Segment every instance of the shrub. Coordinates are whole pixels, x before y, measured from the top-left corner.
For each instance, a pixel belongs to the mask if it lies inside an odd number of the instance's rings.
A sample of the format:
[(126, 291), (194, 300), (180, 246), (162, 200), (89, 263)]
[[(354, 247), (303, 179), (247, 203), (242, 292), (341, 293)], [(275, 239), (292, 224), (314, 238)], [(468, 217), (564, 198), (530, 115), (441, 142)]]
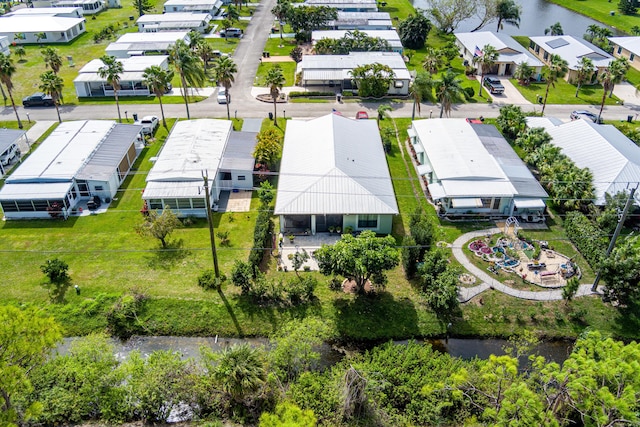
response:
[(334, 97), (336, 95), (332, 92), (315, 91), (301, 92), (297, 91), (293, 91), (289, 93), (289, 98), (303, 97), (324, 96), (330, 97)]
[(463, 89), (464, 91), (465, 97), (466, 99), (470, 99), (474, 97), (475, 93), (474, 89), (471, 87), (467, 87)]
[(198, 278), (198, 285), (204, 289), (209, 290), (213, 289), (220, 288), (221, 284), (227, 279), (224, 275), (221, 275), (220, 278), (216, 278), (214, 270), (209, 269), (204, 271)]
[(271, 245), (271, 236), (273, 229), (273, 223), (271, 220), (273, 210), (263, 205), (257, 218), (254, 230), (254, 242), (252, 250), (249, 256), (249, 264), (256, 268), (260, 266), (265, 253)]
[(402, 261), (405, 274), (407, 279), (411, 279), (414, 277), (417, 270), (417, 263), (420, 258), (421, 248), (418, 247), (415, 240), (412, 236), (405, 236), (402, 242)]
[(142, 309), (147, 295), (135, 290), (131, 290), (120, 297), (106, 314), (107, 326), (108, 332), (112, 335), (122, 339), (128, 338), (132, 335), (137, 332), (138, 320), (138, 315)]
[(247, 294), (251, 291), (252, 279), (254, 275), (254, 270), (251, 264), (240, 260), (236, 260), (233, 268), (231, 274), (231, 280), (234, 285), (241, 288), (243, 294)]
[(596, 268), (603, 257), (607, 246), (606, 241), (601, 230), (596, 227), (585, 215), (580, 212), (571, 212), (567, 214), (565, 222), (566, 233), (569, 238), (591, 266), (592, 268)]
[(49, 281), (53, 284), (60, 284), (69, 281), (68, 271), (69, 267), (67, 263), (61, 260), (55, 258), (48, 260), (44, 264), (40, 266), (41, 271), (48, 277)]
[(226, 231), (218, 231), (216, 234), (217, 238), (218, 236), (220, 246), (225, 247), (229, 246), (230, 244), (229, 235), (229, 231), (225, 230)]

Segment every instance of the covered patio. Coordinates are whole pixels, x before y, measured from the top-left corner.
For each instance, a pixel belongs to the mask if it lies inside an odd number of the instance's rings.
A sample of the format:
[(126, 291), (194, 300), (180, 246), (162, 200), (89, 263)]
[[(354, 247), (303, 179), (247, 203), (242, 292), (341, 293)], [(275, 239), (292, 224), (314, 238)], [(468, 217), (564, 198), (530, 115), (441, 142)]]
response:
[(336, 233), (319, 233), (315, 235), (307, 235), (295, 236), (292, 243), (287, 236), (281, 233), (279, 237), (281, 237), (279, 246), (278, 267), (285, 271), (294, 271), (292, 263), (288, 256), (305, 250), (310, 256), (309, 260), (305, 262), (299, 271), (303, 271), (304, 266), (308, 266), (313, 271), (318, 271), (318, 265), (312, 254), (324, 244), (333, 245), (341, 238), (341, 235)]

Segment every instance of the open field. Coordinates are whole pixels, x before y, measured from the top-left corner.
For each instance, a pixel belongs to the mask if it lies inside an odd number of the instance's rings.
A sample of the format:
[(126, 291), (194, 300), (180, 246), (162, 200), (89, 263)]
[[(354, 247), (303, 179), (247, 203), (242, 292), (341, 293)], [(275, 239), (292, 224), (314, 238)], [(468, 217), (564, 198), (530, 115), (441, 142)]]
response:
[[(635, 26), (639, 26), (639, 17), (637, 14), (633, 15), (623, 15), (617, 8), (617, 2), (613, 2), (608, 0), (548, 0), (554, 3), (583, 15), (590, 17), (596, 20), (630, 34), (632, 33), (631, 29)], [(612, 17), (611, 13), (612, 11), (616, 12)]]

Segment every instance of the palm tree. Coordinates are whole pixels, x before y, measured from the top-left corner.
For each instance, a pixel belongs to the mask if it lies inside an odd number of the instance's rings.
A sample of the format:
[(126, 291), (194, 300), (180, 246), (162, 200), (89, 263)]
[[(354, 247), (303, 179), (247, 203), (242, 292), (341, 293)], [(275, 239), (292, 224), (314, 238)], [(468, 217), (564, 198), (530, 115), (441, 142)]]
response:
[(496, 9), (496, 14), (498, 19), (497, 28), (496, 32), (503, 28), (503, 23), (513, 25), (519, 28), (520, 18), (521, 9), (519, 5), (514, 2), (514, 0), (499, 0)]
[(205, 40), (203, 39), (196, 45), (195, 50), (196, 54), (198, 55), (203, 62), (203, 64), (205, 75), (209, 64), (209, 62), (214, 56), (213, 50), (212, 46)]
[(544, 30), (544, 34), (554, 36), (559, 35), (563, 35), (564, 33), (561, 25), (560, 22), (556, 22), (556, 23), (552, 25)]
[(382, 104), (378, 107), (377, 112), (377, 123), (379, 130), (380, 128), (380, 121), (384, 119), (386, 117), (390, 117), (389, 113), (392, 111), (392, 107), (390, 105), (386, 104)]
[(183, 40), (177, 40), (175, 44), (169, 49), (169, 61), (174, 67), (176, 71), (180, 76), (182, 87), (182, 94), (184, 99), (188, 119), (190, 119), (190, 115), (188, 103), (188, 89), (189, 85), (194, 86), (200, 86), (204, 83), (206, 75), (205, 74), (199, 58), (190, 50), (188, 45)]
[(46, 67), (50, 68), (56, 75), (59, 72), (63, 62), (58, 50), (50, 47), (47, 47), (41, 51), (43, 58)]
[(26, 55), (26, 51), (23, 46), (19, 45), (12, 49), (12, 53), (13, 53), (20, 58), (18, 62), (25, 62), (24, 58)]
[(13, 108), (18, 122), (18, 127), (22, 130), (23, 125), (19, 117), (15, 103), (12, 94), (13, 88), (12, 77), (16, 71), (16, 68), (11, 58), (7, 55), (0, 53), (0, 88), (2, 83), (5, 85)]
[(482, 54), (478, 56), (474, 56), (472, 61), (474, 65), (479, 65), (481, 72), (481, 80), (480, 87), (479, 96), (482, 97), (482, 84), (484, 80), (485, 73), (489, 72), (495, 64), (498, 59), (499, 55), (498, 51), (492, 46), (487, 44), (482, 49)]
[(59, 109), (59, 105), (61, 97), (62, 92), (64, 87), (64, 83), (63, 79), (52, 71), (47, 71), (40, 75), (40, 82), (39, 88), (43, 93), (48, 94), (52, 98), (57, 114), (59, 122), (62, 123)]
[(609, 65), (609, 67), (614, 78), (613, 78), (609, 93), (609, 97), (611, 98), (613, 94), (613, 90), (616, 84), (622, 82), (625, 77), (630, 65), (627, 59), (628, 58), (620, 57), (612, 61)]
[(147, 86), (150, 91), (154, 93), (158, 100), (160, 105), (162, 121), (165, 128), (167, 127), (162, 101), (162, 97), (167, 91), (174, 76), (174, 70), (166, 70), (157, 65), (153, 65), (145, 69), (143, 75), (143, 84)]
[(526, 62), (521, 62), (516, 68), (513, 75), (514, 78), (518, 79), (519, 84), (525, 86), (529, 84), (531, 78), (532, 78), (535, 71), (533, 67), (532, 67)]
[(236, 65), (230, 57), (219, 57), (213, 64), (214, 75), (219, 85), (223, 86), (225, 88), (227, 112), (228, 121), (230, 119), (229, 105), (230, 93), (230, 89), (234, 80), (234, 75), (237, 71)]
[(411, 84), (409, 90), (409, 94), (413, 101), (412, 116), (413, 121), (415, 118), (416, 106), (420, 115), (420, 105), (423, 99), (432, 97), (433, 86), (433, 82), (431, 78), (431, 75), (423, 71), (419, 71)]
[(441, 119), (446, 111), (448, 117), (449, 116), (453, 103), (461, 101), (463, 96), (463, 89), (460, 85), (462, 80), (457, 79), (456, 73), (449, 69), (435, 82), (436, 95), (441, 104), (440, 117)]
[(635, 36), (640, 36), (640, 26), (634, 25), (631, 29), (631, 34)]
[(541, 113), (543, 116), (546, 105), (550, 87), (555, 87), (555, 82), (560, 78), (564, 77), (568, 70), (568, 65), (567, 61), (563, 59), (558, 54), (552, 54), (548, 65), (545, 65), (542, 70), (543, 77), (546, 81), (546, 90), (542, 109)]
[(285, 20), (291, 9), (291, 4), (286, 0), (282, 0), (277, 3), (275, 7), (270, 12), (278, 19), (279, 23), (280, 38), (283, 39), (283, 24)]
[(190, 30), (188, 34), (189, 42), (189, 48), (193, 50), (197, 49), (196, 48), (204, 39), (203, 35), (199, 32), (194, 30)]
[(266, 373), (265, 364), (260, 349), (251, 347), (247, 344), (233, 346), (227, 349), (221, 354), (218, 366), (215, 368), (214, 377), (220, 385), (223, 392), (229, 395), (234, 403), (242, 403), (245, 398), (252, 393), (256, 392), (265, 382), (266, 378)]
[(240, 13), (236, 7), (230, 4), (227, 8), (227, 18), (232, 24), (237, 21), (238, 21), (240, 17)]
[(270, 69), (267, 74), (265, 80), (267, 86), (269, 87), (271, 96), (273, 100), (274, 110), (274, 126), (277, 126), (276, 110), (277, 100), (279, 96), (280, 92), (286, 81), (281, 68), (278, 64), (276, 66)]
[(104, 65), (98, 69), (98, 74), (101, 78), (106, 79), (107, 83), (113, 87), (115, 101), (116, 103), (118, 115), (118, 119), (120, 123), (122, 122), (119, 104), (118, 92), (120, 88), (120, 76), (123, 72), (123, 64), (115, 56), (105, 55), (100, 58)]
[(442, 50), (428, 47), (423, 61), (423, 68), (428, 71), (432, 74), (436, 74), (440, 68), (444, 65), (444, 60), (445, 60)]
[(595, 68), (593, 62), (590, 58), (586, 57), (582, 57), (578, 63), (576, 79), (577, 87), (575, 97), (578, 97), (579, 91), (582, 85), (586, 82), (590, 80)]
[(601, 118), (608, 91), (614, 86), (613, 82), (615, 78), (613, 72), (610, 67), (599, 74), (598, 78), (603, 87), (603, 94), (600, 109), (598, 116), (598, 122), (600, 122)]

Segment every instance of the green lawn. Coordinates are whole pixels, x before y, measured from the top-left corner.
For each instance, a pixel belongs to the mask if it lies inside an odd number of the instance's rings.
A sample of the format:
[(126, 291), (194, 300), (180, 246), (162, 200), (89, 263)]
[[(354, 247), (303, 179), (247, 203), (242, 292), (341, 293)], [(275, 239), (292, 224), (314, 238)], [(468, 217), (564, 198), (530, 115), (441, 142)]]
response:
[(271, 56), (286, 56), (288, 57), (292, 49), (298, 45), (294, 38), (285, 38), (281, 39), (278, 37), (276, 38), (271, 38), (267, 39), (264, 50), (265, 51), (269, 52)]
[[(624, 15), (620, 13), (617, 7), (617, 1), (601, 0), (548, 0), (551, 2), (586, 16), (588, 16), (598, 21), (623, 31), (631, 35), (631, 28), (640, 24), (639, 15)], [(615, 11), (614, 17), (609, 13)]]
[(257, 73), (254, 80), (254, 84), (257, 86), (266, 86), (265, 80), (266, 76), (270, 69), (278, 66), (282, 69), (284, 77), (286, 78), (285, 86), (293, 86), (295, 81), (295, 76), (296, 62), (263, 62), (259, 65)]
[[(570, 84), (563, 79), (556, 82), (554, 87), (550, 87), (547, 104), (578, 104), (601, 105), (602, 99), (602, 86), (598, 84), (581, 87), (578, 97), (575, 97), (576, 89), (576, 85)], [(516, 79), (510, 79), (511, 82), (527, 100), (535, 104), (538, 96), (544, 97), (546, 89), (546, 83), (532, 83), (527, 86), (521, 86)], [(620, 100), (614, 95), (611, 99), (607, 96), (605, 105), (616, 105)]]

